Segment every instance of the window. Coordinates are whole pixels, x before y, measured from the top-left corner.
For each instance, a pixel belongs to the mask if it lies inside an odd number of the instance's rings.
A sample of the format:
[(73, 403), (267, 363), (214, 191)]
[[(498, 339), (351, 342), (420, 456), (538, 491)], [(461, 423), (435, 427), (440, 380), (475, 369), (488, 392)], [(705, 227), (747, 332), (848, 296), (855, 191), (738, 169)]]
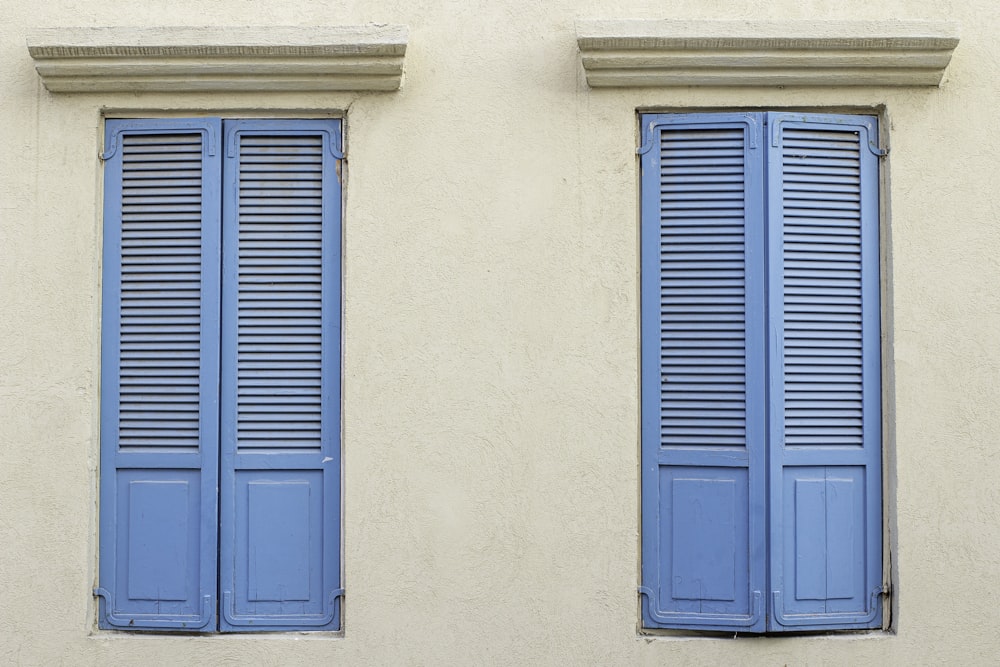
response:
[(340, 120), (153, 119), (106, 122), (102, 348), (99, 614), (100, 627), (185, 631), (332, 630), (340, 626), (340, 247)]
[(641, 287), (642, 383), (642, 614), (644, 627), (769, 632), (880, 627), (882, 622), (881, 425), (878, 217), (878, 135), (875, 117), (783, 113), (642, 115)]

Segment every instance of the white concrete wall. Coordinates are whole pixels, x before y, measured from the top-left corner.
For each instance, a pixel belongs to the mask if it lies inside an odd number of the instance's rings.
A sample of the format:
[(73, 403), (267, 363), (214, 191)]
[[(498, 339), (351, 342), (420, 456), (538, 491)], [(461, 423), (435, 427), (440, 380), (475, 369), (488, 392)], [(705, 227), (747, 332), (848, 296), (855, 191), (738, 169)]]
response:
[[(1000, 657), (1000, 457), (1000, 122), (1000, 11), (994, 0), (780, 0), (771, 3), (725, 0), (529, 0), (237, 1), (5, 0), (0, 11), (0, 592), (0, 663), (21, 664), (750, 664), (994, 664)], [(895, 632), (785, 638), (649, 638), (638, 634), (638, 267), (636, 109), (738, 108), (884, 109), (890, 125), (887, 311), (888, 525), (893, 535)], [(95, 628), (98, 420), (102, 113), (282, 116), (343, 111), (348, 140), (344, 262), (345, 631), (340, 635), (170, 637), (99, 632)], [(941, 88), (590, 90), (584, 82), (575, 40), (575, 18), (908, 18), (960, 20), (963, 36)], [(52, 94), (43, 89), (24, 44), (27, 29), (52, 26), (267, 25), (359, 24), (373, 21), (404, 24), (411, 30), (403, 87), (396, 93), (272, 94)]]

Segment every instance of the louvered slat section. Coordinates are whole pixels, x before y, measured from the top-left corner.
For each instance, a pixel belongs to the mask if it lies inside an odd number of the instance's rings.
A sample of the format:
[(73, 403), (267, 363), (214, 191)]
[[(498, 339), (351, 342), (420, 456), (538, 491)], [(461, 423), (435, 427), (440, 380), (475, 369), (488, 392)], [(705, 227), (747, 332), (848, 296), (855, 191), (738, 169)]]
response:
[(201, 311), (201, 276), (202, 134), (124, 135), (122, 146), (120, 381), (119, 442), (121, 450), (154, 448), (175, 451), (196, 451), (199, 444), (199, 387)]
[(860, 144), (858, 132), (821, 129), (797, 129), (789, 127), (784, 130), (782, 153), (784, 179), (782, 194), (783, 225), (785, 445), (862, 445), (862, 363), (861, 210)]
[(237, 448), (244, 451), (279, 450), (320, 450), (321, 442), (322, 252), (322, 140), (320, 136), (273, 136), (250, 134), (239, 138), (238, 255)]
[(660, 300), (661, 444), (670, 446), (746, 446), (745, 261), (745, 142), (743, 128), (700, 129), (665, 130), (660, 146)]

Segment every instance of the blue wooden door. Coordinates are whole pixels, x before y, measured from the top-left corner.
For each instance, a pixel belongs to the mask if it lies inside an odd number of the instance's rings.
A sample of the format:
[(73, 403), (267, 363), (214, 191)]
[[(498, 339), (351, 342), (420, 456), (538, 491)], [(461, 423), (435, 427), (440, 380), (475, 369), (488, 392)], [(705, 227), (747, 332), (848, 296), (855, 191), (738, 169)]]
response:
[(657, 115), (643, 116), (642, 179), (642, 444), (643, 618), (645, 626), (752, 631), (764, 629), (764, 338), (763, 322), (764, 280), (762, 132), (759, 114)]
[(770, 553), (771, 599), (770, 631), (881, 626), (882, 560), (880, 334), (878, 231), (878, 135), (874, 117), (771, 113), (768, 117), (771, 156), (769, 162), (769, 371)]
[(340, 241), (339, 120), (259, 121), (227, 121), (224, 206), (221, 517), (220, 577), (222, 589), (221, 629), (239, 631), (267, 629), (335, 629), (339, 627), (340, 563)]
[(189, 631), (215, 630), (216, 597), (219, 339), (220, 124), (217, 120), (107, 120), (105, 153), (104, 260), (101, 404), (100, 575), (100, 626), (104, 628), (138, 628)]

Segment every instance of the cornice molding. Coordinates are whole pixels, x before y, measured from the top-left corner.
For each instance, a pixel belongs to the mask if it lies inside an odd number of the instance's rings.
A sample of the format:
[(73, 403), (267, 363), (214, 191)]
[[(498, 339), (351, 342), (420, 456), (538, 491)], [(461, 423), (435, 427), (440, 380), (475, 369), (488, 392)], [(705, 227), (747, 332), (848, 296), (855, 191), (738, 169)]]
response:
[(258, 92), (355, 91), (394, 90), (400, 87), (408, 35), (406, 26), (374, 25), (339, 27), (137, 28), (56, 28), (36, 31), (28, 36), (28, 50), (45, 87), (52, 92), (182, 92), (249, 91)]
[(957, 23), (924, 21), (695, 21), (663, 20), (582, 20), (577, 22), (577, 40), (588, 84), (592, 87), (744, 86), (938, 86), (959, 40)]

